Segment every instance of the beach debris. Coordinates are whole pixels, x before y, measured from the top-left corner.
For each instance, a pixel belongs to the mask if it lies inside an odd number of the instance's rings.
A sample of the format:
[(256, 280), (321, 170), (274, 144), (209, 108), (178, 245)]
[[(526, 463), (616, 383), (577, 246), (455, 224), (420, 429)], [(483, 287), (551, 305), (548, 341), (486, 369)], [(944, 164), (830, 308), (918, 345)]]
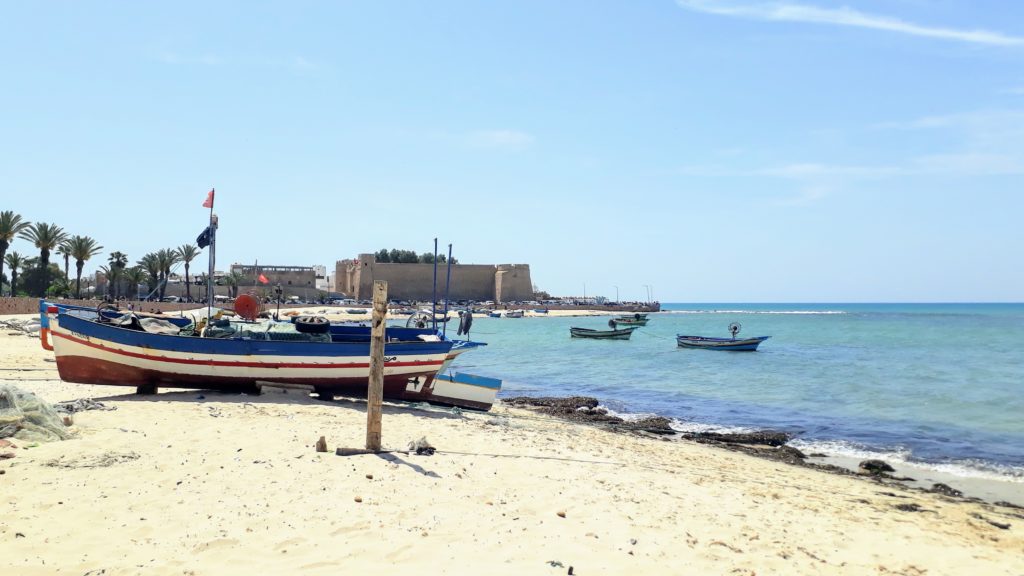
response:
[(73, 425), (73, 421), (71, 416), (64, 416), (62, 419), (63, 424), (67, 427), (69, 427)]
[(29, 319), (22, 320), (16, 319), (6, 320), (0, 321), (0, 326), (15, 332), (8, 332), (8, 335), (37, 334), (41, 329), (39, 319), (34, 317)]
[(551, 567), (564, 567), (564, 565), (559, 561), (555, 560), (551, 560), (547, 562)]
[(561, 518), (565, 518), (566, 517), (566, 513), (565, 510), (560, 510), (556, 512), (556, 515)]
[(69, 435), (61, 417), (50, 404), (43, 402), (34, 394), (9, 385), (1, 385), (0, 390), (0, 438), (10, 437), (31, 442), (44, 442), (67, 439)]
[(574, 567), (570, 565), (567, 572), (568, 576), (573, 576), (574, 572)]
[(868, 459), (860, 462), (858, 466), (862, 473), (874, 475), (879, 475), (886, 473), (894, 472), (896, 470), (884, 461), (876, 459)]
[(997, 522), (985, 517), (977, 512), (971, 512), (970, 516), (983, 521), (999, 529), (1006, 530), (1010, 528), (1011, 524), (1007, 523), (1003, 523)]
[(0, 448), (17, 448), (17, 446), (13, 443), (8, 440), (4, 439), (0, 439)]
[(109, 467), (114, 465), (139, 459), (141, 456), (137, 453), (131, 451), (127, 452), (115, 452), (111, 451), (96, 455), (84, 455), (68, 457), (64, 455), (52, 460), (45, 462), (44, 465), (49, 467), (75, 469), (76, 468), (100, 468)]
[(16, 457), (14, 456), (16, 455), (12, 452), (9, 452), (5, 453), (0, 453), (0, 460), (8, 459)]
[(562, 398), (556, 397), (531, 397), (521, 396), (501, 400), (504, 404), (526, 408), (574, 422), (608, 425), (621, 430), (649, 432), (659, 434), (674, 434), (676, 431), (670, 427), (671, 420), (658, 416), (648, 416), (628, 419), (609, 414), (607, 409), (599, 406), (599, 401), (594, 397), (576, 396)]
[(897, 510), (908, 512), (922, 512), (927, 510), (923, 509), (919, 504), (913, 503), (902, 503), (894, 506)]
[(356, 496), (355, 495), (354, 500), (356, 503), (360, 503), (363, 501), (361, 497), (360, 496)]
[(431, 445), (423, 435), (420, 439), (416, 440), (410, 441), (407, 446), (408, 451), (413, 452), (418, 455), (433, 455), (436, 449), (436, 448)]
[(54, 408), (56, 412), (64, 414), (73, 414), (79, 412), (93, 410), (97, 410), (110, 411), (118, 409), (113, 406), (108, 406), (102, 403), (89, 398), (83, 398), (70, 401), (65, 401), (54, 404)]
[(962, 497), (963, 493), (943, 483), (936, 483), (927, 491), (953, 497)]
[(327, 444), (324, 436), (321, 436), (317, 441), (315, 445), (316, 452), (327, 452)]
[(769, 430), (760, 430), (755, 432), (736, 433), (694, 432), (681, 433), (681, 437), (701, 442), (719, 442), (729, 444), (740, 444), (763, 445), (777, 447), (786, 444), (793, 436), (785, 432)]

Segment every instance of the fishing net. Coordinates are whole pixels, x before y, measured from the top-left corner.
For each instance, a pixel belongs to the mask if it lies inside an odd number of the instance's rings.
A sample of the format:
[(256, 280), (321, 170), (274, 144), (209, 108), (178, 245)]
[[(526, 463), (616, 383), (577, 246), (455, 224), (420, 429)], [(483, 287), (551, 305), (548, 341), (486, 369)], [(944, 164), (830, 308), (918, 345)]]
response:
[(329, 333), (320, 334), (299, 332), (292, 323), (284, 322), (231, 322), (224, 320), (215, 322), (205, 332), (206, 338), (239, 338), (262, 341), (291, 341), (314, 342), (331, 342), (331, 337)]
[(61, 417), (50, 404), (43, 402), (34, 394), (9, 385), (1, 385), (0, 390), (0, 438), (12, 437), (21, 440), (32, 442), (46, 442), (66, 439), (70, 437)]

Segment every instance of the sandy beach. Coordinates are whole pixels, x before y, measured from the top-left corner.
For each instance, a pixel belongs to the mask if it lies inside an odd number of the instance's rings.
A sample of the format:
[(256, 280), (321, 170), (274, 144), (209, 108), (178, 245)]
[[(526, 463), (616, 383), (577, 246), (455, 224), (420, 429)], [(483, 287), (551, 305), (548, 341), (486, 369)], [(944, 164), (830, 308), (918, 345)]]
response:
[[(40, 349), (38, 339), (0, 332), (0, 384), (12, 384), (52, 402), (92, 397), (115, 410), (75, 413), (71, 440), (33, 445), (15, 439), (16, 448), (0, 448), (15, 457), (0, 460), (0, 574), (330, 574), (380, 568), (389, 574), (1015, 574), (1024, 573), (1024, 510), (964, 500), (784, 464), (703, 445), (607, 431), (500, 405), (488, 413), (427, 411), (386, 404), (383, 422), (384, 446), (398, 451), (423, 436), (438, 450), (432, 455), (397, 452), (376, 455), (336, 456), (335, 447), (362, 448), (365, 438), (365, 405), (358, 401), (321, 402), (301, 393), (269, 390), (259, 397), (201, 391), (167, 391), (155, 396), (135, 396), (132, 389), (68, 384), (59, 381), (51, 354)], [(313, 444), (325, 436), (330, 452), (317, 453)]]

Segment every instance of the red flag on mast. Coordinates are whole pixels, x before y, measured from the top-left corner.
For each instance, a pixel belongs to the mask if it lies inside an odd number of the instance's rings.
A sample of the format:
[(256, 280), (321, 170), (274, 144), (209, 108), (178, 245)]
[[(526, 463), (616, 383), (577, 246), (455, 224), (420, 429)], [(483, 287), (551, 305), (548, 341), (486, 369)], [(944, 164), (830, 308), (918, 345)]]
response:
[(206, 199), (202, 205), (205, 208), (213, 208), (214, 199), (215, 191), (211, 188)]
[(260, 274), (258, 278), (258, 281), (263, 284), (268, 284), (269, 280), (262, 274)]

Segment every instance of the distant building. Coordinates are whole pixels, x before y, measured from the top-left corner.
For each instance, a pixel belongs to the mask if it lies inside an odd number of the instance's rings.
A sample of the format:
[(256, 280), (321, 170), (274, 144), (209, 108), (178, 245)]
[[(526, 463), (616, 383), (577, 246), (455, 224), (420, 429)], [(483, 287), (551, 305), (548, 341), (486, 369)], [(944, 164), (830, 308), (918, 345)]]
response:
[[(388, 299), (429, 301), (433, 293), (434, 264), (406, 263), (379, 263), (373, 254), (360, 254), (357, 259), (337, 260), (335, 274), (335, 291), (355, 299), (372, 299), (372, 288), (374, 280), (384, 280), (388, 282)], [(451, 280), (450, 299), (503, 302), (531, 300), (534, 296), (529, 264), (510, 264), (490, 265), (456, 264), (451, 266)], [(446, 291), (447, 264), (437, 264), (437, 297), (442, 299)]]
[[(315, 297), (317, 288), (315, 266), (292, 266), (231, 264), (230, 272), (243, 276), (238, 286), (242, 292), (247, 287), (257, 287), (271, 289), (281, 286), (284, 296), (298, 296), (305, 299)], [(267, 284), (260, 283), (258, 279), (261, 274), (268, 280)], [(325, 270), (325, 266), (320, 268)]]

